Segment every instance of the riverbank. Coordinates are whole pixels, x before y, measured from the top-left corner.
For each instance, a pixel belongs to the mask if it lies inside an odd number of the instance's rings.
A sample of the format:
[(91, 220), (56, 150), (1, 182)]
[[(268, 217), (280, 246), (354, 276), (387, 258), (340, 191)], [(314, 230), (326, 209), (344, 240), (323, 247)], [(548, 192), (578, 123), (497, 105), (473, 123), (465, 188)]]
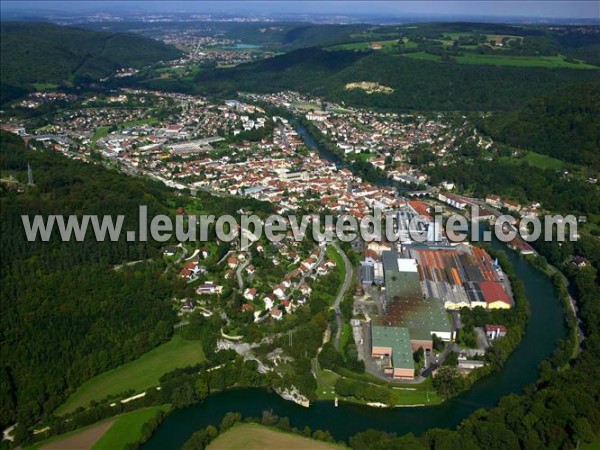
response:
[[(554, 353), (557, 343), (565, 336), (564, 315), (556, 290), (548, 278), (533, 267), (524, 259), (508, 251), (507, 256), (518, 278), (523, 281), (526, 295), (529, 301), (530, 317), (520, 344), (506, 361), (502, 371), (493, 373), (477, 381), (471, 389), (441, 404), (412, 408), (378, 408), (375, 413), (373, 408), (339, 401), (337, 408), (333, 400), (317, 401), (305, 408), (285, 400), (276, 394), (260, 388), (229, 390), (210, 396), (202, 403), (174, 411), (170, 414), (143, 449), (160, 450), (178, 449), (192, 432), (203, 426), (217, 425), (226, 412), (239, 411), (244, 416), (260, 417), (263, 411), (272, 410), (276, 415), (289, 417), (291, 425), (298, 428), (309, 426), (314, 429), (326, 428), (336, 440), (348, 440), (352, 435), (370, 428), (403, 434), (410, 432), (419, 435), (431, 428), (455, 428), (463, 420), (479, 408), (492, 408), (504, 395), (520, 393), (538, 378), (540, 364)], [(491, 242), (495, 250), (506, 250), (505, 246), (498, 242)]]

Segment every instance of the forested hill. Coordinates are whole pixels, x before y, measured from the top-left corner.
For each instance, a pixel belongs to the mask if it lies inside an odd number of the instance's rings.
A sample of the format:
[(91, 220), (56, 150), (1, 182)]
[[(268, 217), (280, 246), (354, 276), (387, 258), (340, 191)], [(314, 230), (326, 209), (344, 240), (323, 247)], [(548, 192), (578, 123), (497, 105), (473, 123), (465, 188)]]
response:
[(0, 266), (0, 352), (2, 356), (0, 370), (0, 429), (16, 421), (26, 427), (53, 410), (80, 384), (93, 376), (139, 356), (170, 337), (175, 317), (170, 302), (179, 283), (163, 275), (162, 267), (152, 263), (142, 263), (115, 271), (113, 264), (150, 258), (160, 253), (159, 243), (97, 242), (89, 237), (85, 241), (64, 243), (55, 238), (48, 243), (26, 241), (20, 214), (126, 214), (124, 229), (133, 229), (132, 224), (137, 223), (137, 205), (147, 204), (150, 215), (169, 212), (163, 205), (170, 192), (160, 184), (128, 177), (102, 167), (75, 161), (49, 151), (28, 151), (19, 137), (2, 132), (0, 136), (0, 170), (4, 181), (13, 176), (24, 186), (27, 181), (27, 163), (31, 164), (36, 185), (21, 192), (5, 182), (0, 193), (0, 242), (3, 254)]
[(484, 130), (497, 140), (515, 146), (545, 154), (569, 162), (594, 167), (600, 170), (600, 78), (594, 82), (569, 86), (557, 90), (531, 99), (526, 105), (508, 114), (491, 116), (483, 124)]
[[(460, 110), (467, 111), (510, 110), (522, 105), (533, 96), (542, 94), (565, 85), (598, 79), (599, 70), (554, 69), (535, 67), (518, 67), (483, 65), (471, 65), (413, 59), (404, 55), (366, 52), (331, 51), (315, 48), (307, 48), (294, 51), (268, 60), (227, 69), (215, 69), (202, 72), (197, 76), (195, 88), (199, 93), (231, 95), (240, 90), (263, 92), (281, 89), (291, 89), (320, 95), (328, 99), (360, 107), (376, 107), (397, 110)], [(391, 94), (378, 93), (369, 94), (357, 89), (347, 91), (346, 84), (361, 81), (377, 82), (394, 90)]]
[(135, 67), (164, 60), (176, 59), (182, 53), (173, 47), (157, 41), (134, 34), (97, 32), (43, 23), (1, 22), (0, 27), (0, 51), (2, 55), (2, 70), (0, 74), (3, 98), (8, 97), (11, 89), (28, 88), (32, 83), (71, 84), (81, 80), (95, 80), (106, 76), (116, 69), (124, 67)]

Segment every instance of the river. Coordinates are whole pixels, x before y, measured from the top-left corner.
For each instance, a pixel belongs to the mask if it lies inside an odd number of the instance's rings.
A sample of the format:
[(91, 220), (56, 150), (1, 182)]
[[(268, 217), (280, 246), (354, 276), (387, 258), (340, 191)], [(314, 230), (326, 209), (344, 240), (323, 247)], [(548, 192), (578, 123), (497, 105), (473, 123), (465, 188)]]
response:
[[(291, 425), (300, 429), (308, 425), (312, 430), (321, 429), (328, 430), (336, 440), (344, 440), (361, 431), (372, 428), (403, 434), (410, 432), (419, 435), (431, 428), (454, 428), (465, 418), (479, 408), (490, 408), (497, 404), (501, 397), (512, 393), (519, 394), (539, 376), (539, 364), (551, 355), (559, 340), (565, 336), (562, 305), (550, 280), (515, 253), (506, 251), (518, 277), (523, 281), (531, 312), (524, 336), (519, 346), (508, 359), (502, 371), (481, 379), (468, 391), (440, 405), (408, 408), (379, 409), (340, 402), (336, 409), (332, 401), (317, 402), (308, 409), (284, 400), (274, 393), (263, 389), (235, 389), (211, 395), (202, 403), (174, 411), (163, 422), (149, 442), (141, 447), (145, 450), (162, 450), (179, 449), (193, 432), (208, 425), (218, 425), (224, 414), (230, 411), (239, 412), (244, 416), (260, 417), (265, 410), (270, 410), (275, 414), (289, 418)], [(497, 241), (491, 243), (495, 249), (506, 250), (505, 245)]]
[[(347, 168), (353, 171), (351, 166), (338, 155), (325, 148), (319, 147), (311, 134), (302, 124), (295, 122), (294, 125), (296, 130), (307, 145), (319, 151), (320, 156), (327, 161), (336, 165), (340, 169)], [(378, 177), (372, 181), (373, 183), (381, 186), (390, 187), (395, 187), (400, 193), (408, 191), (408, 186), (385, 177)]]

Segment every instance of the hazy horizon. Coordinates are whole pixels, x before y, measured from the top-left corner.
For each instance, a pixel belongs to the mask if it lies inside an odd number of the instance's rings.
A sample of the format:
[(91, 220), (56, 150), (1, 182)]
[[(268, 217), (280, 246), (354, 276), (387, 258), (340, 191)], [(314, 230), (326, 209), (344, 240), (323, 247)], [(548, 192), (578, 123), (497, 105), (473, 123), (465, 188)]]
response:
[(184, 1), (166, 1), (162, 2), (142, 1), (28, 1), (8, 0), (1, 2), (2, 13), (13, 15), (29, 15), (42, 17), (46, 14), (84, 15), (95, 14), (183, 14), (187, 13), (200, 14), (241, 15), (271, 17), (301, 15), (307, 16), (334, 15), (359, 18), (380, 16), (392, 19), (405, 17), (435, 17), (462, 18), (471, 17), (495, 19), (509, 17), (527, 19), (573, 19), (600, 20), (600, 7), (597, 1), (506, 1), (500, 0), (480, 2), (470, 1), (331, 1), (322, 2), (308, 1)]

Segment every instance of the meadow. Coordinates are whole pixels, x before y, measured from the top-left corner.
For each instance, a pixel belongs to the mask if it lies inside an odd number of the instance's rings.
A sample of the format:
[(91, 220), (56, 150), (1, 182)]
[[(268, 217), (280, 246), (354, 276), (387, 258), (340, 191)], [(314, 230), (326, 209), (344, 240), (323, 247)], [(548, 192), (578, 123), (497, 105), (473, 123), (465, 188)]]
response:
[(168, 404), (140, 409), (109, 418), (85, 427), (66, 433), (52, 437), (25, 448), (25, 450), (80, 448), (90, 448), (94, 450), (111, 450), (123, 448), (126, 444), (136, 442), (141, 438), (143, 425), (156, 415), (161, 410), (166, 412), (171, 408)]
[(531, 151), (528, 151), (523, 157), (519, 158), (504, 158), (506, 161), (517, 164), (528, 164), (537, 167), (541, 169), (552, 169), (556, 170), (560, 169), (564, 167), (564, 162), (555, 158), (545, 155)]
[(215, 439), (207, 448), (209, 450), (233, 450), (237, 449), (254, 450), (278, 450), (282, 449), (295, 450), (301, 450), (305, 449), (320, 450), (342, 449), (346, 447), (337, 444), (324, 442), (311, 439), (298, 435), (277, 430), (253, 423), (236, 424), (236, 425)]
[(340, 401), (347, 401), (351, 403), (355, 403), (366, 404), (366, 401), (352, 397), (343, 397), (336, 394), (335, 389), (335, 383), (340, 378), (349, 378), (385, 387), (391, 391), (391, 403), (395, 406), (433, 405), (441, 403), (442, 399), (437, 395), (433, 387), (430, 378), (419, 384), (397, 383), (389, 383), (375, 377), (369, 373), (359, 374), (340, 368), (338, 373), (330, 370), (318, 368), (317, 386), (317, 393), (319, 400), (332, 400), (337, 396)]
[(96, 443), (93, 447), (93, 450), (112, 450), (122, 448), (127, 444), (134, 443), (140, 440), (142, 436), (142, 431), (144, 424), (157, 415), (160, 410), (166, 412), (170, 409), (170, 405), (163, 405), (153, 407), (145, 408), (127, 413), (117, 417), (114, 421), (112, 425)]
[[(574, 62), (568, 61), (561, 56), (522, 56), (494, 55), (470, 53), (466, 53), (452, 58), (459, 64), (474, 65), (490, 65), (503, 66), (526, 67), (535, 67), (555, 69), (558, 68), (583, 69), (598, 69), (598, 67), (581, 62)], [(440, 62), (442, 57), (424, 52), (415, 52), (413, 53), (406, 53), (401, 56), (414, 59)]]
[(170, 341), (155, 348), (135, 360), (92, 378), (79, 387), (68, 399), (65, 403), (56, 410), (56, 415), (62, 415), (73, 411), (79, 407), (87, 407), (93, 400), (98, 401), (110, 396), (115, 396), (127, 392), (139, 393), (153, 386), (158, 385), (160, 377), (166, 373), (178, 368), (194, 365), (204, 361), (205, 357), (199, 342), (186, 340), (176, 334)]
[(326, 50), (335, 50), (362, 51), (366, 50), (373, 49), (372, 45), (378, 45), (382, 47), (380, 50), (384, 50), (393, 48), (398, 46), (398, 39), (389, 39), (391, 40), (368, 41), (355, 42), (344, 44), (335, 45), (330, 47), (326, 47)]

